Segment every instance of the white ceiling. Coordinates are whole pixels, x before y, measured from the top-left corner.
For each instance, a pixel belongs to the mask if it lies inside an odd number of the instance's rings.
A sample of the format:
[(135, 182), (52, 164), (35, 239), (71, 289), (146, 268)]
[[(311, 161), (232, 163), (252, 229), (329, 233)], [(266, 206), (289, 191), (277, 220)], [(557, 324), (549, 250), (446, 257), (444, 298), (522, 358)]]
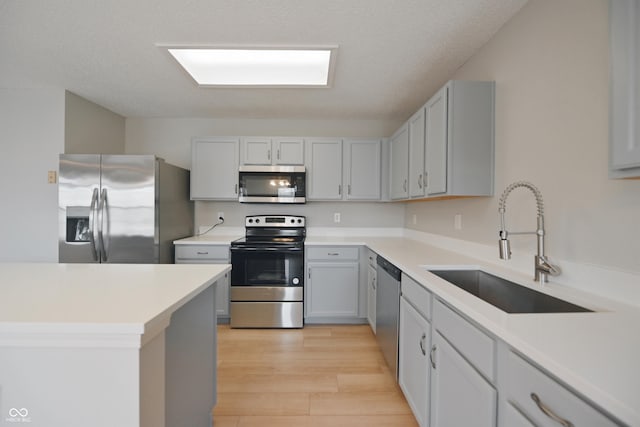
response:
[[(132, 0), (0, 0), (0, 87), (62, 87), (127, 117), (320, 118), (342, 118), (391, 120), (406, 119), (507, 21), (522, 7), (527, 0)], [(231, 46), (261, 45), (294, 46), (339, 45), (333, 88), (327, 89), (225, 89), (199, 88), (157, 44), (205, 44)]]

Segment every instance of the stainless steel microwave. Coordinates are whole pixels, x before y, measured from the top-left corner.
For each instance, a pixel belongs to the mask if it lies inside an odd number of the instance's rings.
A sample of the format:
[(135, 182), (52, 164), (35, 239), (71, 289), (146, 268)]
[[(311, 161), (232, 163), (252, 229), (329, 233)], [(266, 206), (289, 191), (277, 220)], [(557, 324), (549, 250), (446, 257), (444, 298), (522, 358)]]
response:
[(306, 170), (304, 166), (240, 166), (239, 171), (239, 202), (246, 203), (292, 203), (301, 204), (306, 202)]

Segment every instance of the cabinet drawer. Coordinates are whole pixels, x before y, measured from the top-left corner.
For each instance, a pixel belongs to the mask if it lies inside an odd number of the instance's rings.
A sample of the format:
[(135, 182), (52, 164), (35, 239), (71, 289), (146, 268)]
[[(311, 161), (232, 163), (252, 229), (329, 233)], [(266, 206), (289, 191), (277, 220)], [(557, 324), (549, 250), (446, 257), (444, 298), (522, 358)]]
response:
[(176, 260), (184, 259), (197, 260), (223, 260), (228, 261), (229, 257), (229, 245), (175, 245), (175, 256)]
[(495, 340), (486, 334), (437, 299), (434, 302), (433, 322), (436, 327), (456, 349), (488, 379), (495, 382), (495, 353), (496, 349)]
[(314, 260), (359, 260), (359, 249), (356, 247), (308, 247), (306, 249), (307, 259)]
[(407, 275), (403, 274), (401, 282), (401, 290), (402, 294), (413, 307), (422, 315), (430, 321), (432, 312), (431, 309), (431, 293), (428, 291)]
[[(560, 384), (519, 356), (509, 351), (507, 366), (507, 380), (506, 395), (508, 400), (519, 409), (539, 427), (556, 427), (561, 424), (560, 419), (570, 422), (572, 426), (589, 427), (606, 427), (618, 425)], [(534, 400), (534, 394), (539, 400), (538, 404)], [(551, 419), (555, 415), (559, 420)], [(543, 412), (543, 407), (548, 413)]]

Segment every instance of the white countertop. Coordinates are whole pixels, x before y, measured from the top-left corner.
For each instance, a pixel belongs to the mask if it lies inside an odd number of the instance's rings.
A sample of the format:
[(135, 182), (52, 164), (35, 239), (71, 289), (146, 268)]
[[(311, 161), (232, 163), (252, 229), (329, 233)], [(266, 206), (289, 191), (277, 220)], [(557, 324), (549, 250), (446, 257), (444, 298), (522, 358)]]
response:
[[(532, 280), (533, 270), (529, 276), (491, 263), (408, 238), (345, 235), (307, 236), (305, 246), (330, 245), (348, 245), (365, 246), (387, 259), (431, 292), (527, 357), (596, 404), (631, 426), (640, 426), (640, 335), (636, 330), (640, 322), (640, 309), (578, 290), (580, 286), (570, 287), (550, 283), (542, 285)], [(476, 266), (486, 271), (528, 287), (594, 310), (595, 313), (508, 314), (428, 272), (426, 266)], [(229, 244), (236, 237), (204, 235), (196, 238), (182, 239), (175, 244)]]
[(230, 269), (230, 265), (218, 264), (181, 265), (167, 264), (65, 264), (9, 263), (0, 265), (0, 344), (15, 342), (25, 335), (44, 334), (135, 334), (142, 335), (167, 325), (172, 313), (196, 295), (209, 286)]

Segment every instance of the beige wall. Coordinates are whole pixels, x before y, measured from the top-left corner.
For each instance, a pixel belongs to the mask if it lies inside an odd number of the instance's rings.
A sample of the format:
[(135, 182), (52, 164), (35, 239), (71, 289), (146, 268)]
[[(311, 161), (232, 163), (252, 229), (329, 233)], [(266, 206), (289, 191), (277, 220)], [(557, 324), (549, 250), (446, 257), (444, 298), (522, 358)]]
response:
[(123, 154), (125, 150), (125, 118), (105, 108), (70, 92), (65, 91), (65, 142), (64, 153), (69, 154)]
[[(496, 34), (492, 40), (457, 72), (454, 79), (496, 80), (496, 197), (468, 200), (409, 203), (405, 213), (407, 227), (481, 243), (497, 246), (498, 214), (497, 210), (498, 198), (507, 185), (518, 180), (528, 180), (538, 186), (544, 196), (548, 254), (553, 258), (606, 267), (636, 273), (640, 272), (640, 181), (609, 180), (607, 174), (608, 150), (608, 13), (606, 0), (530, 0), (526, 6)], [(514, 231), (535, 229), (535, 209), (532, 196), (524, 189), (517, 189), (509, 196), (507, 207), (507, 227)], [(512, 251), (535, 251), (535, 238), (528, 237), (512, 237)], [(454, 230), (454, 214), (463, 216), (463, 230)], [(415, 214), (418, 224), (412, 225)]]

